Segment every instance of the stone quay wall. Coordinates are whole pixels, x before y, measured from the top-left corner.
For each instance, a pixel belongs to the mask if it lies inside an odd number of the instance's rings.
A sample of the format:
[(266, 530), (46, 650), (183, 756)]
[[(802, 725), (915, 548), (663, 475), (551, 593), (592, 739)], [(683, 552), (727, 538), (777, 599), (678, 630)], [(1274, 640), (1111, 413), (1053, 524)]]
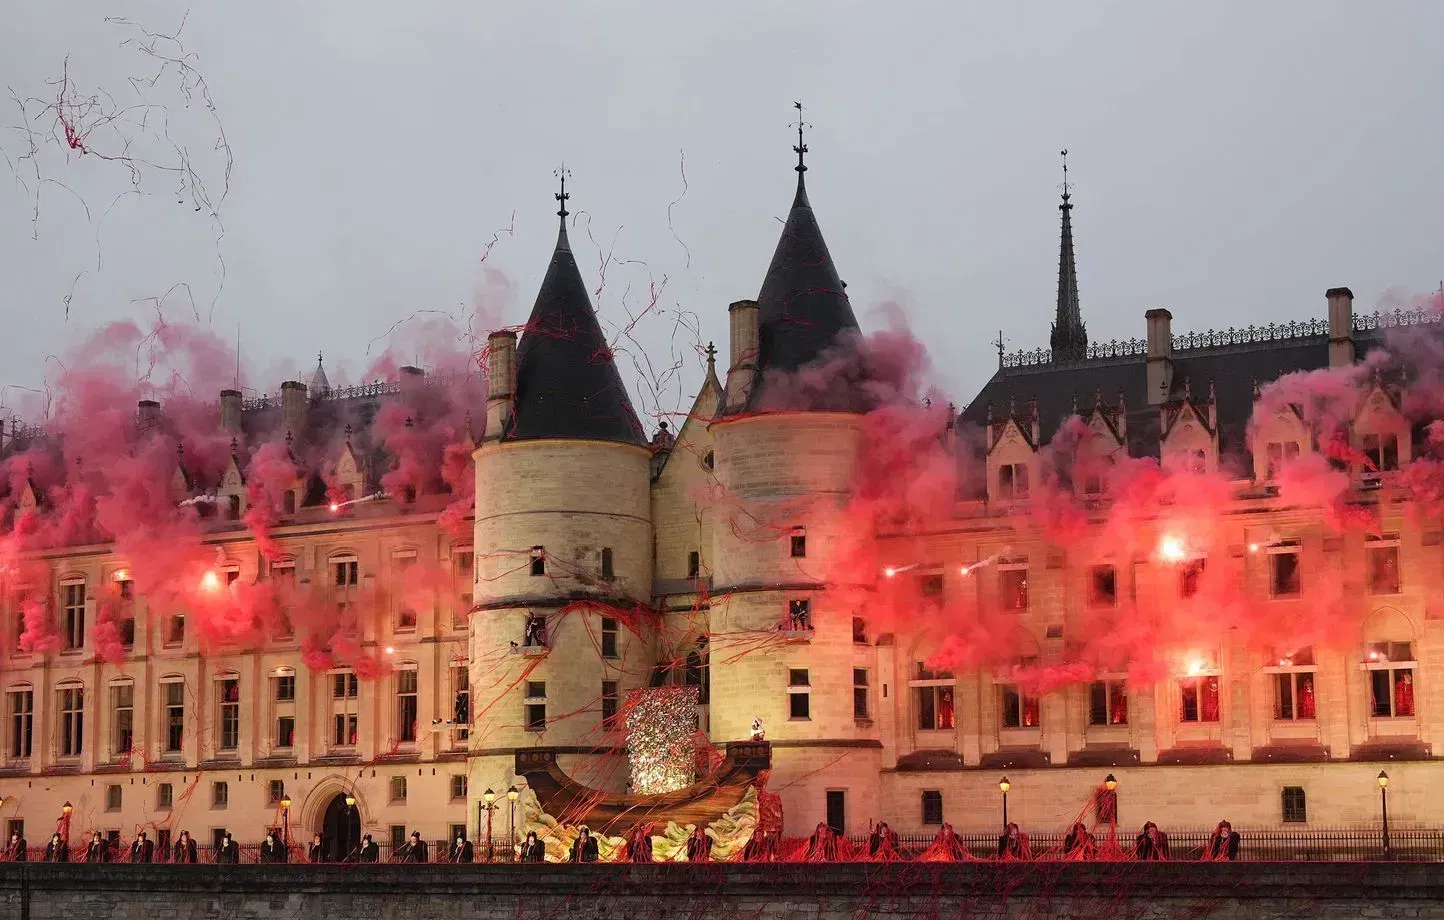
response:
[(0, 864), (0, 920), (364, 920), (393, 917), (414, 920), (534, 920), (571, 917), (589, 920), (743, 920), (907, 920), (911, 918), (1114, 920), (1341, 918), (1444, 918), (1444, 863), (997, 863), (900, 863), (876, 864), (497, 866), (173, 866)]

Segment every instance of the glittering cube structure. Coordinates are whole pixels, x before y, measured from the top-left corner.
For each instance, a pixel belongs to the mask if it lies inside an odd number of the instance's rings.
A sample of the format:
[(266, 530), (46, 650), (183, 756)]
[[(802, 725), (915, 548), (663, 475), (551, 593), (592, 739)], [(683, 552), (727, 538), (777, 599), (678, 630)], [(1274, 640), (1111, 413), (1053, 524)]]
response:
[(626, 740), (631, 780), (631, 793), (641, 795), (656, 795), (685, 788), (695, 780), (695, 737), (699, 689), (695, 686), (675, 686), (632, 690), (628, 697), (625, 709)]

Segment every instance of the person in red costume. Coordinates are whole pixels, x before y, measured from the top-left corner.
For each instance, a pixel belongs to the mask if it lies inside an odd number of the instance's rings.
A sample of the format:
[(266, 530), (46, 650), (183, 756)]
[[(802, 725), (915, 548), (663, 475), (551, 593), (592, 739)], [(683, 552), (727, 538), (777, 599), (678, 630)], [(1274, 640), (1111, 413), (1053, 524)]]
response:
[(955, 727), (955, 714), (953, 692), (952, 688), (941, 688), (938, 697), (938, 729), (951, 729)]
[(759, 829), (755, 831), (744, 847), (741, 860), (751, 862), (774, 862), (778, 860), (778, 847), (776, 838), (771, 831)]
[(999, 839), (998, 855), (1001, 860), (1025, 860), (1032, 859), (1032, 853), (1028, 837), (1022, 832), (1016, 823), (1009, 823)]
[(957, 836), (951, 824), (944, 823), (935, 836), (934, 840), (917, 859), (927, 862), (947, 862), (971, 860), (974, 858), (963, 843)]
[(1065, 838), (1063, 858), (1071, 860), (1086, 860), (1093, 859), (1096, 855), (1096, 841), (1094, 837), (1081, 822), (1074, 824)]
[(808, 842), (804, 856), (804, 860), (808, 862), (837, 862), (839, 849), (836, 833), (824, 822), (820, 822)]
[(1201, 704), (1200, 709), (1202, 722), (1219, 722), (1220, 708), (1220, 678), (1216, 675), (1205, 678), (1202, 683)]
[(1300, 719), (1316, 719), (1316, 707), (1313, 675), (1304, 675), (1300, 683), (1298, 703), (1298, 715)]
[(1414, 703), (1414, 691), (1412, 673), (1406, 671), (1396, 679), (1394, 688), (1395, 700), (1394, 715), (1400, 717), (1411, 717), (1415, 714)]
[(898, 849), (898, 836), (889, 826), (886, 822), (879, 822), (874, 828), (868, 842), (868, 859), (883, 861), (894, 861), (903, 859)]

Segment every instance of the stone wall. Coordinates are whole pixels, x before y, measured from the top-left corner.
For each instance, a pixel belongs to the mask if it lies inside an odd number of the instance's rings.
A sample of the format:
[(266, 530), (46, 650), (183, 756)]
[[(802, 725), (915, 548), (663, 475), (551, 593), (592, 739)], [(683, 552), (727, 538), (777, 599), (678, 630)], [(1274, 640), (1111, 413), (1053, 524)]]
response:
[(564, 916), (669, 920), (808, 918), (812, 920), (902, 920), (915, 917), (1031, 918), (1159, 918), (1270, 920), (1285, 917), (1344, 918), (1444, 918), (1444, 864), (1360, 863), (1332, 864), (1082, 863), (966, 864), (908, 864), (843, 865), (464, 866), (248, 866), (230, 867), (0, 865), (0, 920), (354, 920), (384, 916), (420, 920), (523, 920)]

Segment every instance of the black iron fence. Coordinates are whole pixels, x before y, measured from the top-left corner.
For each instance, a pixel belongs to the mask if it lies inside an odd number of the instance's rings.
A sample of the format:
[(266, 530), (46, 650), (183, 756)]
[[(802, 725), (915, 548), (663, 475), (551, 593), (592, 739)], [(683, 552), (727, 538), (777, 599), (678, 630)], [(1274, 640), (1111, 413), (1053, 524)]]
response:
[[(1444, 862), (1444, 827), (1390, 827), (1387, 848), (1381, 827), (1235, 829), (1240, 833), (1239, 861), (1326, 862), (1352, 862), (1386, 860), (1418, 862)], [(1202, 858), (1212, 829), (1165, 829), (1171, 860), (1198, 860)], [(1098, 859), (1134, 859), (1134, 830), (1110, 838), (1106, 831), (1097, 835)], [(1032, 860), (1064, 859), (1064, 833), (1045, 832), (1028, 835)], [(990, 860), (998, 856), (999, 836), (985, 831), (956, 834), (973, 858)], [(516, 851), (495, 838), (489, 852), (485, 842), (473, 842), (473, 862), (514, 862)], [(898, 857), (905, 860), (917, 859), (934, 843), (933, 834), (900, 835), (897, 840)], [(868, 860), (869, 835), (852, 835), (839, 850), (840, 860)], [(377, 863), (414, 862), (409, 850), (378, 841)], [(451, 840), (434, 840), (426, 842), (426, 861), (434, 864), (450, 862)], [(783, 859), (800, 858), (807, 848), (807, 837), (784, 838), (778, 847)], [(239, 845), (238, 859), (241, 864), (260, 863), (260, 844)], [(287, 862), (306, 864), (309, 845), (292, 844)], [(207, 845), (197, 847), (197, 864), (216, 864), (217, 850)], [(73, 846), (70, 861), (84, 864), (86, 846)], [(129, 862), (128, 846), (112, 852), (111, 862)], [(28, 858), (33, 861), (44, 861), (45, 847), (29, 847)], [(173, 853), (157, 851), (155, 862), (172, 862)], [(354, 857), (339, 862), (358, 862)], [(337, 862), (333, 856), (321, 861)]]

